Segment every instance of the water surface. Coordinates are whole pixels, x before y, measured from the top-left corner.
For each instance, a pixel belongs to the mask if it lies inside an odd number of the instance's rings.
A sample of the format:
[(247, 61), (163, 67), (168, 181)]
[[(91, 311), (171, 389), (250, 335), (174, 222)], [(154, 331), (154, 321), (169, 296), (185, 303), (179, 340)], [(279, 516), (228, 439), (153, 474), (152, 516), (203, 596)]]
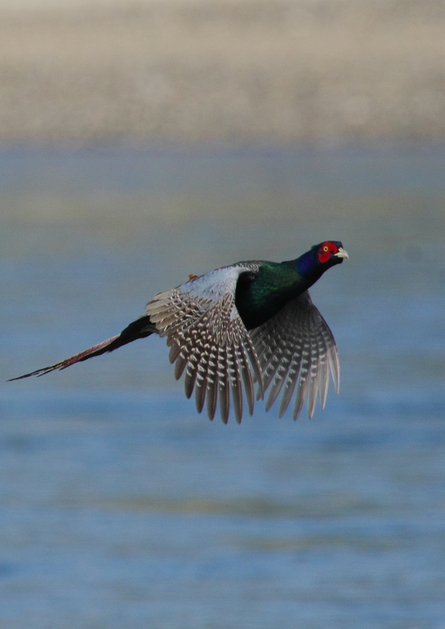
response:
[(342, 239), (351, 260), (325, 274), (311, 294), (336, 335), (342, 362), (342, 388), (338, 398), (331, 390), (326, 409), (309, 421), (303, 412), (298, 422), (257, 405), (254, 417), (225, 425), (198, 415), (173, 377), (163, 339), (150, 338), (109, 355), (39, 379), (3, 384), (0, 401), (0, 626), (45, 628), (274, 629), (445, 629), (445, 359), (445, 244), (445, 153), (440, 148), (366, 152), (343, 149), (327, 151), (206, 152), (190, 154), (184, 151), (44, 153), (9, 150), (0, 154), (1, 373), (2, 380), (55, 361), (114, 334), (144, 310), (145, 303), (155, 293), (216, 266), (248, 258), (290, 259), (325, 238)]

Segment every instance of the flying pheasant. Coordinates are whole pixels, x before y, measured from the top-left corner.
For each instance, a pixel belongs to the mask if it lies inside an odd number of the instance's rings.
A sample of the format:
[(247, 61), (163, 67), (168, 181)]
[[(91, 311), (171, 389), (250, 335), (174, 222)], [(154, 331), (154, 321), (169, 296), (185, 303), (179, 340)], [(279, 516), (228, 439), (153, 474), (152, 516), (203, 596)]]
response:
[(307, 396), (309, 418), (313, 415), (319, 391), (322, 409), (327, 397), (330, 370), (337, 392), (339, 388), (339, 365), (337, 348), (331, 331), (311, 299), (308, 290), (325, 271), (349, 257), (339, 241), (327, 241), (313, 247), (297, 259), (278, 263), (266, 261), (247, 261), (216, 269), (201, 276), (190, 275), (187, 282), (171, 290), (157, 294), (147, 303), (146, 314), (129, 324), (120, 334), (53, 365), (28, 373), (12, 380), (43, 375), (57, 369), (64, 369), (74, 364), (116, 349), (121, 346), (154, 333), (167, 338), (170, 362), (175, 364), (175, 376), (178, 380), (185, 371), (185, 392), (188, 399), (195, 390), (197, 411), (201, 412), (206, 401), (209, 419), (214, 418), (218, 402), (222, 421), (228, 422), (231, 397), (236, 421), (241, 422), (243, 411), (243, 389), (250, 415), (254, 409), (254, 386), (257, 386), (257, 399), (262, 399), (268, 390), (266, 410), (270, 408), (282, 390), (279, 412), (281, 418), (294, 396), (293, 418), (297, 419)]

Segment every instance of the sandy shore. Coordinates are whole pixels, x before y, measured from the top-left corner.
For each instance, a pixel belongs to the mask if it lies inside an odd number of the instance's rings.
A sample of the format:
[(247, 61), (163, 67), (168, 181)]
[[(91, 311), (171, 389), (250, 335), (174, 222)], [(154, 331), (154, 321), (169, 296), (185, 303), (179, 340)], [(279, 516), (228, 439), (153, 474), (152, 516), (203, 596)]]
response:
[(264, 144), (268, 143), (357, 141), (361, 142), (410, 140), (443, 141), (445, 132), (445, 6), (442, 0), (220, 0), (148, 0), (144, 2), (52, 0), (1, 0), (0, 5), (0, 143), (51, 144), (65, 142), (76, 145), (121, 142), (134, 144), (171, 143)]

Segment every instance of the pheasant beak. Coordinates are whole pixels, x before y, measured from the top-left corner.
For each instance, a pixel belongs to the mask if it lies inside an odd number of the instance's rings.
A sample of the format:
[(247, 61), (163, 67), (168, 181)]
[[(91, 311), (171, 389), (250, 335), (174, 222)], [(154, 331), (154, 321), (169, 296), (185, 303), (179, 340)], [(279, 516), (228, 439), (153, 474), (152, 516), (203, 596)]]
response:
[(335, 257), (344, 258), (349, 259), (349, 256), (346, 250), (345, 250), (341, 247), (340, 247), (337, 253), (334, 254)]

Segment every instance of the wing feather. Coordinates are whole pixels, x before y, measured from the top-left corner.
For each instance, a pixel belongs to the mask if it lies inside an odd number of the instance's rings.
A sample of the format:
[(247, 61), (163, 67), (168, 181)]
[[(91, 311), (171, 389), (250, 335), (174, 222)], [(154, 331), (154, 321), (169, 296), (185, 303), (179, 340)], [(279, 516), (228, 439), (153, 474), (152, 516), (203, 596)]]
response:
[(207, 412), (209, 419), (213, 420), (216, 411), (218, 395), (218, 391), (217, 356), (217, 348), (212, 347), (209, 354), (207, 372), (207, 390), (206, 394), (207, 398)]
[(318, 340), (319, 340), (319, 352), (320, 360), (319, 358), (320, 381), (320, 405), (322, 409), (325, 407), (328, 392), (329, 384), (329, 348), (326, 343), (323, 335), (321, 335)]
[(320, 360), (318, 339), (311, 336), (310, 363), (309, 391), (308, 394), (308, 414), (311, 419), (314, 414), (319, 386), (320, 370)]
[(238, 360), (241, 370), (241, 374), (243, 382), (247, 400), (249, 410), (249, 414), (252, 415), (254, 410), (254, 387), (252, 375), (248, 359), (247, 354), (244, 347), (241, 346), (237, 348)]
[(229, 404), (230, 400), (229, 396), (230, 394), (228, 372), (227, 359), (226, 355), (227, 351), (226, 347), (219, 347), (219, 359), (218, 366), (219, 364), (218, 375), (219, 385), (220, 407), (220, 415), (223, 423), (227, 424), (229, 415), (230, 408)]
[(319, 394), (321, 407), (325, 405), (329, 382), (330, 372), (338, 393), (339, 381), (339, 366), (338, 353), (333, 335), (317, 308), (313, 304), (308, 291), (292, 300), (274, 317), (250, 333), (263, 373), (264, 390), (268, 390), (267, 411), (281, 394), (279, 413), (281, 417), (294, 397), (293, 418), (297, 418), (307, 397), (309, 418), (313, 415)]
[(237, 423), (241, 423), (243, 408), (243, 400), (240, 375), (239, 370), (239, 366), (236, 353), (236, 350), (233, 346), (228, 349), (228, 357), (229, 373), (232, 397), (235, 416)]
[(287, 408), (294, 393), (300, 371), (302, 359), (301, 348), (301, 343), (295, 347), (294, 352), (287, 376), (283, 394), (281, 400), (279, 410), (279, 418), (284, 415)]
[(158, 294), (147, 305), (147, 312), (160, 335), (167, 337), (167, 343), (170, 347), (170, 361), (175, 364), (175, 377), (179, 378), (185, 373), (184, 384), (187, 397), (191, 396), (194, 390), (197, 410), (201, 412), (207, 399), (207, 414), (213, 420), (219, 400), (220, 414), (223, 421), (228, 421), (232, 401), (236, 422), (241, 422), (243, 411), (243, 395), (246, 396), (249, 412), (253, 412), (254, 401), (253, 380), (257, 381), (260, 398), (263, 390), (262, 371), (253, 342), (236, 308), (235, 301), (236, 285), (241, 274), (246, 273), (253, 277), (258, 268), (254, 264), (249, 266), (238, 265), (221, 268), (189, 281), (173, 290)]

